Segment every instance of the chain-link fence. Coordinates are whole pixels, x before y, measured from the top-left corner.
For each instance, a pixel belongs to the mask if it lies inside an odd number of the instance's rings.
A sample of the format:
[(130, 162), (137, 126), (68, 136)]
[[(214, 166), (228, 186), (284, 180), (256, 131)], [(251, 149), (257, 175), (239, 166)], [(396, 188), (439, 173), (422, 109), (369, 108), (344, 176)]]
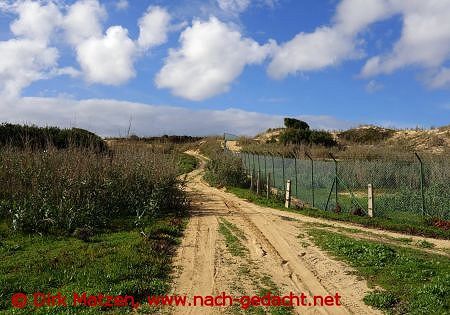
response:
[(417, 155), (409, 160), (340, 160), (331, 155), (329, 159), (321, 160), (308, 156), (302, 159), (275, 155), (266, 155), (242, 151), (240, 155), (248, 175), (252, 174), (265, 183), (270, 176), (270, 185), (282, 192), (285, 188), (286, 180), (291, 180), (291, 192), (292, 196), (313, 207), (325, 210), (345, 213), (368, 214), (368, 183), (374, 188), (374, 215), (380, 217), (393, 218), (411, 222), (421, 220), (425, 217), (439, 218), (446, 220), (450, 220), (450, 161), (446, 159), (423, 159)]

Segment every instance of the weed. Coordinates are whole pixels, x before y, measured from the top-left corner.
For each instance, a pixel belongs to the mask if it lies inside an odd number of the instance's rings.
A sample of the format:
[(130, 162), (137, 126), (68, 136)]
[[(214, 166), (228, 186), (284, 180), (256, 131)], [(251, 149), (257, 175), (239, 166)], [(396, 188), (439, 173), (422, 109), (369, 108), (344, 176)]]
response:
[(377, 291), (368, 294), (364, 300), (367, 304), (384, 309), (396, 314), (446, 314), (450, 307), (450, 262), (447, 257), (425, 253), (417, 250), (376, 243), (372, 241), (358, 240), (336, 233), (315, 229), (311, 229), (309, 233), (318, 246), (347, 262), (357, 270), (358, 274), (366, 278), (371, 286), (383, 287), (383, 292)]

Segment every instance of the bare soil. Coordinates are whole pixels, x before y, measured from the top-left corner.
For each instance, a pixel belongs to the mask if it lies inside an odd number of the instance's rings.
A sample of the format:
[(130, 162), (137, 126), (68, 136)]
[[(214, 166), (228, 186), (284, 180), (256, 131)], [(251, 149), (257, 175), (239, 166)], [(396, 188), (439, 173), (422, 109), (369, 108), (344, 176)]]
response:
[[(334, 260), (312, 243), (306, 233), (307, 221), (304, 216), (258, 206), (243, 200), (223, 190), (212, 188), (202, 180), (205, 162), (205, 158), (198, 153), (190, 152), (202, 161), (200, 168), (189, 174), (187, 189), (193, 199), (193, 212), (175, 259), (176, 274), (174, 275), (173, 294), (193, 296), (198, 295), (218, 295), (224, 292), (235, 297), (247, 295), (259, 295), (261, 287), (268, 282), (277, 288), (280, 294), (301, 293), (311, 296), (340, 294), (342, 306), (322, 307), (295, 307), (291, 311), (297, 314), (381, 314), (365, 305), (362, 299), (369, 290), (365, 280), (358, 279), (344, 263)], [(239, 256), (231, 255), (224, 237), (219, 231), (219, 225), (224, 219), (235, 226), (240, 240), (247, 250), (245, 255)], [(238, 307), (180, 307), (171, 309), (172, 314), (239, 314), (244, 312)]]

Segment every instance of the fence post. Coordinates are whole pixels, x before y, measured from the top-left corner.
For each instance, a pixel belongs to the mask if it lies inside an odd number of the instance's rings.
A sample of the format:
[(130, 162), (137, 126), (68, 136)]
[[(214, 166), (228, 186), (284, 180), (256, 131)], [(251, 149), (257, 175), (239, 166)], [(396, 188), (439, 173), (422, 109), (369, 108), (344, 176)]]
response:
[(259, 195), (260, 189), (260, 173), (258, 173), (256, 177), (256, 194)]
[(261, 171), (260, 158), (260, 154), (257, 155), (258, 167), (258, 182), (261, 176)]
[(424, 175), (423, 164), (422, 160), (418, 154), (418, 153), (415, 152), (415, 155), (418, 160), (420, 164), (420, 183), (421, 191), (422, 209), (422, 216), (425, 216), (425, 204), (424, 185)]
[(272, 164), (272, 169), (273, 183), (273, 187), (276, 187), (275, 176), (275, 171), (274, 162), (274, 158), (273, 154), (271, 154)]
[(311, 157), (309, 153), (305, 152), (306, 156), (311, 160), (311, 180), (312, 198), (312, 205), (314, 208), (315, 204), (315, 194), (314, 189), (315, 191), (314, 182), (314, 161), (312, 157)]
[(286, 184), (285, 201), (285, 208), (289, 208), (290, 207), (291, 199), (291, 180), (287, 180)]
[(270, 186), (271, 178), (270, 178), (271, 176), (270, 171), (266, 176), (266, 198), (269, 199), (270, 192), (271, 188)]
[(368, 216), (372, 218), (374, 214), (373, 212), (374, 210), (374, 199), (373, 190), (373, 186), (372, 184), (368, 184)]
[(285, 164), (284, 157), (282, 154), (282, 172), (283, 184), (283, 186), (286, 181), (285, 176)]
[(297, 159), (295, 155), (294, 157), (294, 161), (295, 177), (295, 194), (296, 198), (299, 198), (298, 193), (298, 178), (297, 163)]
[(337, 161), (331, 152), (330, 151), (329, 155), (333, 160), (335, 164), (335, 192), (336, 208), (338, 205), (338, 165)]
[(267, 157), (264, 153), (264, 177), (267, 177)]

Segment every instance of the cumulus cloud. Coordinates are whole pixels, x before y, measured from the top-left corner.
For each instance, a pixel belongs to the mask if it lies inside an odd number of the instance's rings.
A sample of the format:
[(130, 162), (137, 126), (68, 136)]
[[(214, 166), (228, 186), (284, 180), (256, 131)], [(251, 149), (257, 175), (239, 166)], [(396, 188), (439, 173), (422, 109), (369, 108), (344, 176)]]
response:
[(251, 0), (217, 0), (219, 7), (223, 10), (233, 14), (240, 13), (246, 10), (250, 4)]
[(369, 25), (392, 14), (388, 0), (343, 0), (338, 5), (331, 25), (318, 27), (313, 33), (299, 33), (291, 40), (283, 44), (275, 51), (273, 59), (268, 68), (268, 74), (275, 79), (281, 79), (288, 75), (306, 71), (314, 71), (337, 65), (346, 60), (361, 58), (364, 54), (358, 46), (359, 42), (357, 36)]
[(246, 65), (261, 63), (268, 55), (272, 48), (270, 44), (262, 46), (253, 40), (242, 36), (237, 30), (213, 17), (206, 21), (197, 20), (181, 34), (180, 39), (181, 47), (170, 51), (163, 67), (157, 75), (155, 81), (158, 88), (170, 88), (172, 93), (190, 100), (199, 101), (228, 91), (232, 82), (240, 75)]
[(300, 33), (293, 39), (275, 50), (274, 56), (268, 67), (268, 72), (271, 77), (277, 79), (283, 78), (289, 74), (294, 74), (300, 71), (309, 71), (322, 69), (326, 67), (339, 64), (343, 60), (352, 58), (357, 55), (352, 38), (347, 35), (340, 32), (333, 28), (327, 27), (318, 28), (314, 33)]
[[(195, 110), (178, 107), (153, 105), (104, 99), (72, 100), (64, 98), (47, 98), (28, 97), (20, 99), (13, 107), (3, 101), (0, 101), (0, 121), (6, 121), (14, 123), (33, 123), (39, 125), (55, 125), (63, 127), (70, 127), (74, 126), (91, 130), (103, 136), (121, 136), (126, 135), (130, 117), (132, 117), (132, 132), (138, 135), (154, 135), (171, 134), (202, 135), (222, 134), (226, 132), (242, 135), (254, 135), (271, 127), (283, 125), (283, 117), (281, 116), (246, 111), (238, 109), (214, 110)], [(297, 117), (309, 122), (313, 128), (328, 129), (336, 129), (349, 127), (351, 123), (328, 116), (306, 116)]]
[(128, 31), (120, 26), (113, 26), (107, 30), (105, 36), (100, 38), (94, 37), (88, 39), (77, 46), (77, 58), (84, 72), (88, 82), (114, 85), (118, 85), (123, 83), (135, 76), (135, 71), (133, 63), (133, 59), (136, 52), (136, 47), (134, 43), (128, 36)]
[(139, 36), (137, 43), (138, 43), (139, 47), (146, 50), (159, 45), (164, 44), (167, 40), (170, 29), (170, 23), (171, 17), (167, 10), (158, 6), (150, 6), (145, 14), (141, 18), (138, 23), (140, 31)]
[[(407, 66), (414, 65), (427, 69), (435, 69), (440, 68), (445, 61), (450, 57), (450, 2), (437, 0), (425, 1), (415, 0), (405, 1), (391, 0), (391, 7), (393, 11), (403, 14), (403, 26), (400, 39), (394, 45), (390, 53), (383, 55), (374, 56), (367, 61), (362, 71), (362, 75), (367, 77), (382, 74), (389, 74), (399, 69)], [(440, 87), (447, 84), (445, 68), (440, 71), (436, 71), (436, 78), (430, 78), (430, 85), (433, 87)]]
[[(330, 26), (318, 27), (313, 33), (300, 33), (291, 40), (283, 44), (276, 50), (272, 61), (268, 68), (268, 72), (271, 77), (278, 79), (297, 72), (318, 70), (339, 64), (345, 60), (359, 58), (364, 55), (359, 44), (361, 34), (373, 23), (385, 20), (395, 15), (401, 16), (403, 23), (401, 36), (389, 53), (373, 56), (367, 60), (361, 72), (362, 77), (370, 77), (382, 74), (388, 74), (407, 66), (418, 66), (426, 70), (426, 84), (431, 87), (449, 86), (447, 70), (441, 66), (450, 58), (450, 10), (450, 1), (432, 0), (428, 1), (416, 0), (342, 0), (338, 5)], [(434, 76), (428, 74), (433, 72)]]
[(129, 4), (127, 0), (118, 0), (115, 5), (116, 9), (119, 10), (124, 10), (128, 8)]
[(0, 95), (5, 98), (15, 98), (20, 94), (21, 90), (35, 81), (47, 78), (52, 72), (56, 71), (58, 56), (58, 52), (56, 48), (49, 46), (49, 40), (57, 25), (60, 21), (61, 16), (57, 7), (52, 3), (43, 4), (39, 2), (25, 1), (14, 4), (5, 3), (1, 6), (1, 10), (6, 10), (19, 16), (10, 24), (11, 32), (17, 37), (4, 41), (0, 41)]
[(69, 43), (75, 46), (92, 37), (101, 37), (103, 28), (102, 23), (105, 18), (107, 14), (105, 8), (96, 0), (79, 0), (70, 6), (66, 16), (64, 17), (63, 26)]

